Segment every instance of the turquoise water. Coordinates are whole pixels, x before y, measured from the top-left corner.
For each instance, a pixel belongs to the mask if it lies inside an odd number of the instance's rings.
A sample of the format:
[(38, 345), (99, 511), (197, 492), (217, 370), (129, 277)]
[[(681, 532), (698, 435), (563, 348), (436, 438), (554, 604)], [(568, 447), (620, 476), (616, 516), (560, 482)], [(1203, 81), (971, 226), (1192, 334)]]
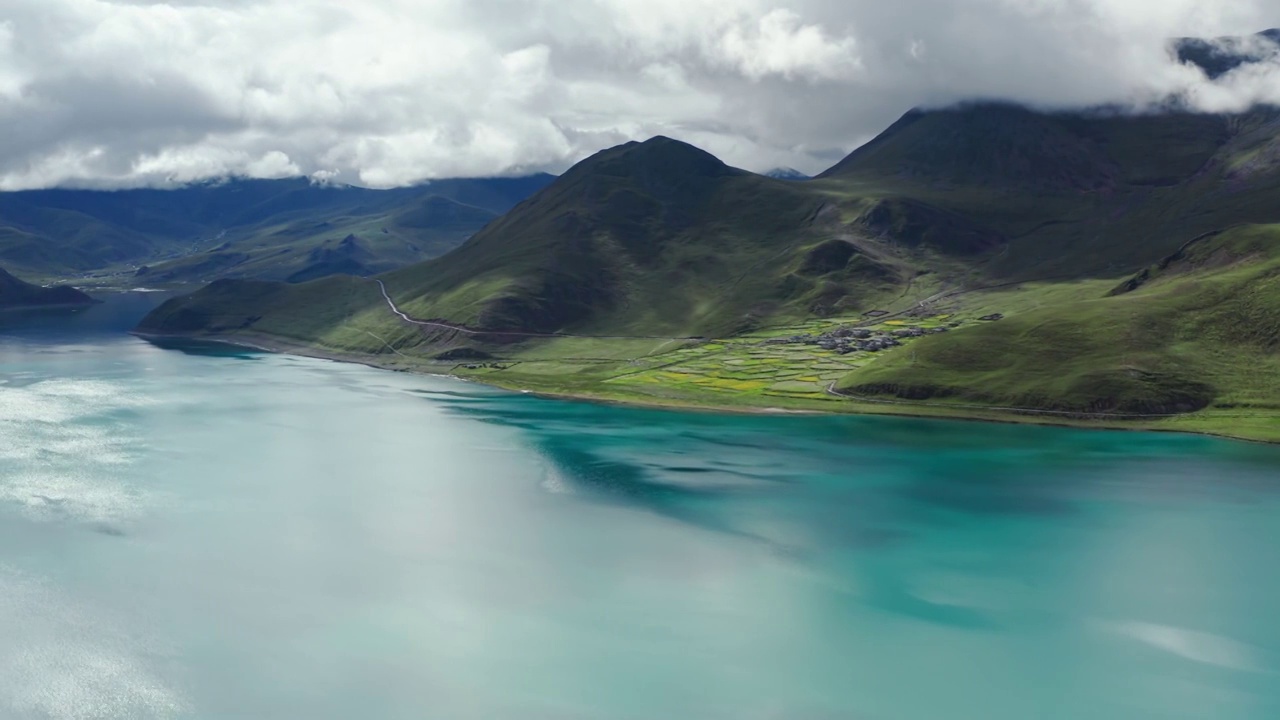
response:
[(1201, 438), (866, 418), (719, 417), (552, 402), (450, 381), (297, 358), (209, 349), (162, 349), (121, 334), (152, 300), (130, 295), (84, 313), (0, 316), (0, 718), (272, 718), (974, 720), (1280, 717), (1280, 449)]

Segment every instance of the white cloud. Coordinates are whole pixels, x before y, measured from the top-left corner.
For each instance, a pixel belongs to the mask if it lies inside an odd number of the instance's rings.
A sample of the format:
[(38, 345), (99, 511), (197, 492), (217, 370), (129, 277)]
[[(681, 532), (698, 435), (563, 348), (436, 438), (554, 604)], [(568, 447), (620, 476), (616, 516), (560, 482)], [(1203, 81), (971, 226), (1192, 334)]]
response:
[(819, 25), (803, 25), (801, 17), (791, 10), (776, 9), (765, 14), (754, 27), (749, 24), (730, 26), (719, 39), (716, 49), (720, 57), (732, 68), (753, 79), (758, 79), (771, 75), (780, 75), (789, 79), (800, 77), (827, 80), (851, 80), (857, 77), (861, 68), (854, 39), (849, 37), (833, 42)]
[(818, 171), (914, 105), (946, 103), (973, 96), (1005, 98), (1043, 105), (1137, 102), (1179, 91), (1208, 110), (1231, 109), (1279, 95), (1276, 67), (1256, 67), (1213, 83), (1169, 60), (1165, 41), (1175, 35), (1244, 34), (1280, 23), (1268, 0), (706, 0), (148, 0), (0, 0), (0, 188), (167, 183), (229, 173), (262, 176), (333, 173), (336, 179), (387, 187), (437, 177), (560, 168), (606, 145), (660, 133), (695, 141), (736, 164), (758, 169), (778, 164)]
[(1242, 67), (1228, 74), (1215, 83), (1195, 83), (1189, 91), (1190, 99), (1196, 107), (1212, 112), (1239, 112), (1258, 102), (1280, 105), (1280, 56), (1268, 61)]

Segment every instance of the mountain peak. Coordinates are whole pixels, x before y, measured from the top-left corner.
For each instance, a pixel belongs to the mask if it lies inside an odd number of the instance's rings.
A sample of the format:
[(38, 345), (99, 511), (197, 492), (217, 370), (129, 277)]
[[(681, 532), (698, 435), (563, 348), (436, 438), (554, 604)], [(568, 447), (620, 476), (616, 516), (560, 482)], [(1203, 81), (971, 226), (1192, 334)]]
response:
[(1047, 187), (1081, 190), (1106, 186), (1112, 173), (1108, 160), (1094, 145), (1074, 132), (1055, 115), (1040, 113), (1009, 103), (977, 102), (931, 111), (912, 110), (880, 135), (819, 176), (824, 178), (868, 173), (945, 185)]
[(745, 171), (732, 168), (713, 155), (688, 143), (663, 136), (656, 136), (641, 142), (632, 141), (600, 152), (583, 161), (566, 173), (566, 177), (586, 172), (617, 177), (630, 177), (642, 182), (648, 180), (665, 179), (675, 182), (697, 178), (712, 178), (742, 175)]
[(766, 177), (783, 180), (800, 181), (811, 179), (811, 176), (789, 167), (778, 167), (763, 173)]
[(689, 144), (663, 135), (656, 135), (646, 140), (635, 143), (639, 145), (657, 146), (673, 144), (680, 145), (687, 145)]

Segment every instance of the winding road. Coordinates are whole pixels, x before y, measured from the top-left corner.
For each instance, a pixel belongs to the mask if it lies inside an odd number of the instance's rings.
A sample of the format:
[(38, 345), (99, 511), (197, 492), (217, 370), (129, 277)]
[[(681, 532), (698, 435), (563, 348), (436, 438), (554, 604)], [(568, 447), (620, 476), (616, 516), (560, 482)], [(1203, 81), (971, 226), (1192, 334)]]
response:
[(373, 280), (378, 284), (382, 295), (386, 302), (392, 312), (400, 317), (403, 321), (415, 325), (433, 327), (455, 331), (471, 335), (476, 335), (485, 334), (460, 326), (444, 323), (415, 320), (399, 309), (389, 294), (384, 282), (382, 280), (374, 278)]
[(564, 333), (546, 333), (494, 330), (475, 330), (459, 325), (436, 321), (425, 321), (412, 318), (400, 309), (390, 296), (384, 282), (376, 278), (372, 278), (378, 285), (382, 295), (391, 311), (405, 322), (420, 326), (450, 330), (473, 336), (494, 336), (544, 338), (563, 338), (621, 340), (709, 341), (706, 337), (694, 336), (667, 336), (587, 335)]

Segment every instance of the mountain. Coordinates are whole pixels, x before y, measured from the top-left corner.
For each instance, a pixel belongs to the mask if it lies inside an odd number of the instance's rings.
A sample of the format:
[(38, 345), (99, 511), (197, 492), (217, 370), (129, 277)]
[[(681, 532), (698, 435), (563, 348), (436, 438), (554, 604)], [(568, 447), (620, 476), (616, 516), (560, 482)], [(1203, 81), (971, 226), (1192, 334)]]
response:
[(969, 219), (1009, 239), (1008, 244), (981, 269), (984, 276), (1006, 281), (1115, 274), (1144, 265), (1171, 253), (1193, 237), (1234, 224), (1274, 222), (1280, 179), (1280, 109), (1260, 108), (1239, 115), (1209, 115), (1175, 111), (1141, 115), (1105, 110), (1071, 113), (1044, 113), (1009, 105), (985, 103), (932, 111), (913, 111), (815, 180), (816, 186), (853, 186), (867, 199), (905, 197)]
[(887, 130), (818, 177), (823, 178), (870, 177), (910, 182), (936, 190), (979, 189), (1044, 193), (1109, 193), (1132, 187), (1169, 186), (1178, 184), (1198, 172), (1232, 135), (1234, 126), (1247, 119), (1188, 113), (1138, 115), (1100, 110), (1089, 113), (1045, 113), (1010, 104), (974, 103), (941, 110), (910, 112)]
[(763, 174), (767, 177), (783, 180), (801, 181), (810, 179), (810, 176), (792, 168), (786, 167), (779, 167), (768, 171)]
[(1193, 65), (1203, 70), (1208, 77), (1215, 80), (1243, 66), (1263, 62), (1273, 62), (1280, 58), (1280, 29), (1270, 29), (1249, 37), (1222, 37), (1213, 39), (1193, 38), (1181, 38), (1173, 42), (1172, 49), (1179, 62)]
[[(575, 166), (552, 184), (443, 258), (380, 276), (417, 317), (443, 319), (487, 331), (606, 333), (644, 335), (692, 335), (739, 332), (776, 315), (799, 317), (862, 303), (865, 296), (894, 291), (911, 272), (905, 260), (871, 242), (862, 242), (839, 231), (835, 210), (823, 197), (800, 186), (731, 168), (709, 154), (684, 143), (661, 137), (604, 151)], [(150, 328), (166, 332), (162, 311), (148, 321)]]
[[(896, 259), (874, 248), (828, 237), (824, 199), (790, 184), (731, 168), (709, 154), (680, 142), (661, 137), (604, 151), (570, 170), (557, 182), (441, 260), (387, 275), (387, 284), (403, 296), (417, 299), (411, 306), (421, 317), (446, 317), (487, 329), (648, 334), (700, 334), (736, 332), (774, 314), (804, 315), (819, 307), (855, 302), (854, 293), (879, 291), (900, 282)], [(825, 241), (845, 243), (849, 250), (843, 261), (818, 270), (804, 271), (805, 264)]]
[(316, 184), (302, 178), (279, 180), (237, 180), (203, 183), (172, 190), (145, 189), (112, 191), (56, 190), (0, 193), (0, 261), (35, 274), (127, 275), (140, 268), (148, 283), (194, 282), (232, 276), (283, 279), (296, 275), (313, 276), (324, 269), (307, 260), (316, 249), (332, 246), (352, 235), (360, 237), (370, 254), (364, 269), (370, 272), (382, 271), (443, 254), (550, 181), (549, 175), (518, 178), (444, 180), (417, 187), (381, 191), (348, 186)]
[(91, 297), (74, 288), (66, 286), (45, 287), (25, 282), (15, 277), (0, 267), (0, 309), (8, 309), (32, 307), (45, 307), (87, 305), (95, 302)]
[(629, 401), (944, 415), (1201, 430), (1280, 441), (1280, 340), (1280, 230), (1280, 111), (1266, 107), (1230, 116), (1175, 111), (1138, 115), (1103, 108), (1082, 112), (1040, 112), (1001, 103), (974, 103), (940, 110), (913, 111), (818, 178), (798, 184), (739, 171), (696, 148), (663, 137), (613, 148), (587, 159), (446, 256), (378, 276), (395, 308), (374, 281), (332, 277), (303, 284), (222, 281), (157, 309), (139, 328), (146, 333), (212, 335), (405, 367), (429, 367), (516, 388)]

